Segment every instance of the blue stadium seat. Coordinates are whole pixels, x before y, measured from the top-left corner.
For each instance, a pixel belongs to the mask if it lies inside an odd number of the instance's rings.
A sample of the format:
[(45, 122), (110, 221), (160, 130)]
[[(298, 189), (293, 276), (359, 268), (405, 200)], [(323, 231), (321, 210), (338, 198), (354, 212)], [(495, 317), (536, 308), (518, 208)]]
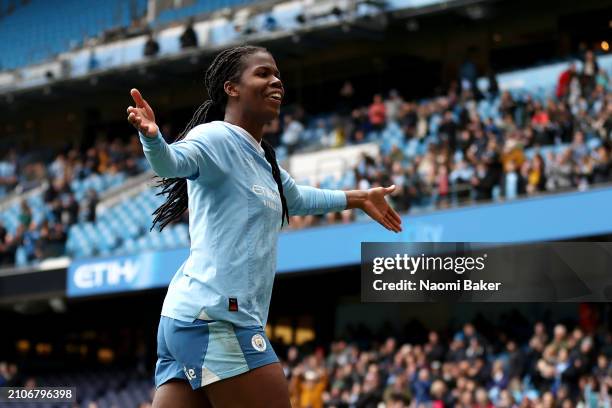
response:
[(61, 52), (68, 51), (73, 45), (82, 45), (84, 38), (97, 36), (108, 29), (123, 26), (129, 26), (132, 19), (144, 16), (146, 12), (146, 1), (139, 0), (134, 3), (135, 7), (130, 7), (128, 2), (117, 0), (96, 0), (85, 2), (78, 0), (63, 0), (61, 9), (56, 7), (55, 3), (43, 0), (32, 0), (27, 3), (23, 2), (11, 13), (0, 18), (0, 38), (4, 38), (0, 45), (0, 52), (2, 56), (3, 68), (11, 69), (41, 62)]

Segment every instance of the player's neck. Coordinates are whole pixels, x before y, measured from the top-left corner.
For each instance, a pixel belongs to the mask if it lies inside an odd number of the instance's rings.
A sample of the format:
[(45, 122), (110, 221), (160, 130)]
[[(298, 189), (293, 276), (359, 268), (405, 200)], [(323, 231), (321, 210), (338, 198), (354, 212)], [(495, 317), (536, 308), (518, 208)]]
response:
[(237, 114), (233, 112), (226, 112), (224, 119), (227, 122), (240, 127), (247, 131), (255, 140), (260, 145), (263, 135), (263, 125), (258, 121), (253, 120), (249, 118), (244, 115)]

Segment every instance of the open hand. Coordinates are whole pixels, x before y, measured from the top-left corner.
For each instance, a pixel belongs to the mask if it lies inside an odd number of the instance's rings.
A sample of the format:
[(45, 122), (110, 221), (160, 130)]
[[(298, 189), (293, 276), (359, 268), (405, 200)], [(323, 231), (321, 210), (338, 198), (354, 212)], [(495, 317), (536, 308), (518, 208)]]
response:
[(401, 219), (398, 213), (390, 207), (385, 199), (385, 196), (391, 193), (397, 188), (393, 185), (389, 187), (378, 187), (367, 190), (367, 195), (365, 201), (361, 204), (361, 209), (369, 215), (373, 219), (389, 230), (396, 232), (402, 231), (401, 223)]
[(155, 122), (155, 116), (149, 104), (144, 99), (138, 90), (134, 88), (130, 92), (131, 95), (135, 103), (136, 107), (129, 106), (127, 109), (128, 117), (128, 121), (139, 131), (144, 135), (148, 137), (156, 137), (159, 131), (159, 129)]

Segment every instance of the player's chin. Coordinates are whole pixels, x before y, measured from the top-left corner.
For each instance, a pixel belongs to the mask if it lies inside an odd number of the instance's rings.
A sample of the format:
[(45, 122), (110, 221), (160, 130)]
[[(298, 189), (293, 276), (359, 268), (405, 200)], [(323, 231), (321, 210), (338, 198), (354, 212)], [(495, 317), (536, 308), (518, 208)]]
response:
[(264, 117), (266, 122), (268, 122), (275, 119), (279, 117), (280, 113), (280, 105), (276, 106), (272, 105), (269, 105), (262, 109), (261, 116)]

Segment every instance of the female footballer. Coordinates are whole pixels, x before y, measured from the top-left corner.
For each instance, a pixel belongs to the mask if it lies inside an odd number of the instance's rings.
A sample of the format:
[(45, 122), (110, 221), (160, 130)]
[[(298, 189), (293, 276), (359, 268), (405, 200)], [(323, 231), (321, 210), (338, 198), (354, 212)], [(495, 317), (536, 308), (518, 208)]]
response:
[(169, 145), (164, 140), (155, 121), (154, 111), (135, 88), (130, 92), (136, 106), (127, 108), (128, 120), (139, 132), (145, 155), (161, 182), (167, 200), (154, 213), (153, 225), (159, 224), (162, 229), (189, 208), (190, 255), (172, 278), (163, 306), (158, 332), (158, 359), (155, 372), (156, 392), (153, 403), (154, 408), (179, 407), (284, 407), (290, 407), (287, 383), (279, 361), (264, 331), (266, 323), (276, 267), (277, 236), (290, 215), (319, 214), (353, 208), (361, 209), (387, 229), (396, 232), (401, 231), (401, 218), (385, 201), (385, 196), (395, 190), (395, 186), (359, 191), (326, 190), (297, 185), (290, 175), (278, 165), (273, 147), (262, 138), (264, 125), (279, 115), (284, 90), (275, 61), (267, 49), (251, 46), (241, 46), (221, 51), (206, 71), (205, 84), (209, 97), (198, 109), (177, 141)]

